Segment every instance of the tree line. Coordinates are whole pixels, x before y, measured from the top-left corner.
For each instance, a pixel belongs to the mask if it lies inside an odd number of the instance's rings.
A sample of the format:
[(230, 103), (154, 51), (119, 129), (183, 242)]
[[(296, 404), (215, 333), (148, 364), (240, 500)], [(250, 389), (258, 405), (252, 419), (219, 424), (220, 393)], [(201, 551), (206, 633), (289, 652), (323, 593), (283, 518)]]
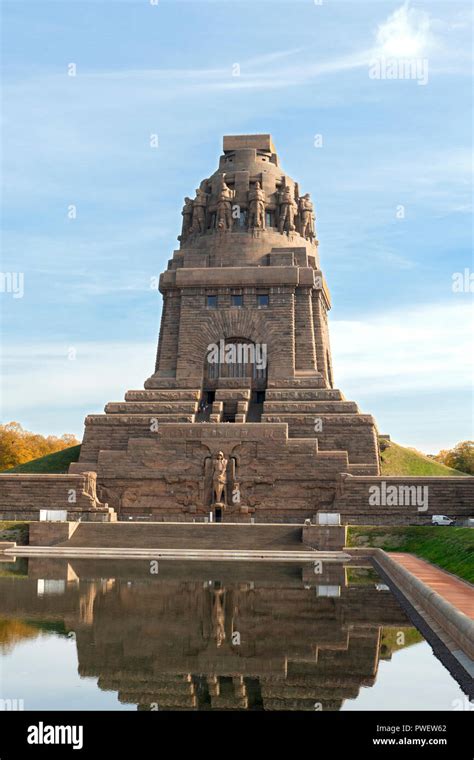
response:
[(438, 454), (433, 456), (432, 458), (439, 462), (440, 462), (451, 468), (457, 469), (462, 472), (474, 475), (474, 441), (468, 441), (459, 442), (453, 449), (447, 450), (441, 450)]
[(14, 421), (0, 426), (0, 470), (4, 470), (67, 448), (79, 444), (79, 440), (73, 434), (65, 434), (60, 437), (36, 434), (26, 430), (18, 422)]

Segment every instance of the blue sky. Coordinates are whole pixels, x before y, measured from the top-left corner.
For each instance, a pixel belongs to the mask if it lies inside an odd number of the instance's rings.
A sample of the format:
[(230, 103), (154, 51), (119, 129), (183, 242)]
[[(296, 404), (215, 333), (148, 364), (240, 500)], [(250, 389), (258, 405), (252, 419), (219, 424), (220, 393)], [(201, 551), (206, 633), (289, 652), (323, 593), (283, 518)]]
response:
[[(336, 385), (377, 418), (379, 429), (400, 442), (432, 452), (472, 437), (472, 293), (452, 291), (452, 273), (472, 270), (472, 88), (470, 3), (448, 0), (413, 3), (351, 0), (232, 1), (124, 0), (3, 1), (3, 202), (2, 271), (24, 273), (24, 297), (1, 292), (3, 350), (2, 417), (44, 434), (82, 433), (84, 415), (122, 397), (127, 388), (139, 388), (152, 372), (161, 310), (160, 296), (149, 287), (177, 246), (183, 198), (215, 170), (224, 134), (271, 132), (284, 168), (315, 201), (322, 266), (334, 300), (330, 318)], [(427, 82), (421, 85), (416, 78), (375, 79), (368, 75), (373, 62), (408, 60), (427, 66)], [(159, 148), (150, 147), (151, 134), (158, 134)], [(76, 219), (68, 219), (69, 205), (77, 207)], [(67, 75), (70, 63), (76, 65), (76, 77)]]

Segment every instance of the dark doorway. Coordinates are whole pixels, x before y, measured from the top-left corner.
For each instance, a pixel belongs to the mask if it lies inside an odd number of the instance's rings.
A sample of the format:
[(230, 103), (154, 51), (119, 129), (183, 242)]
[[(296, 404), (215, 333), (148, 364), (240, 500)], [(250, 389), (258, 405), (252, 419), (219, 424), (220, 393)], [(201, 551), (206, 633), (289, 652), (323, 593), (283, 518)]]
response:
[(223, 409), (223, 422), (230, 422), (235, 423), (235, 418), (237, 411), (237, 402), (224, 402)]
[(260, 422), (263, 411), (265, 398), (265, 391), (253, 391), (251, 397), (247, 417), (247, 422)]
[(218, 507), (216, 507), (215, 510), (215, 522), (217, 523), (221, 523), (222, 521), (222, 508)]

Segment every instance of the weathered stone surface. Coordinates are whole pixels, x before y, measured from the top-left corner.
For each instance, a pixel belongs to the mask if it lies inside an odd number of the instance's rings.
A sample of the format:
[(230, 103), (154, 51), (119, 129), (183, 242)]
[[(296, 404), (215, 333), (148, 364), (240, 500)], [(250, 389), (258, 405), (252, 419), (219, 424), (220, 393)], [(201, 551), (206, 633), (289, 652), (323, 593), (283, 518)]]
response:
[[(374, 522), (385, 525), (417, 524), (421, 525), (430, 523), (432, 514), (442, 514), (460, 519), (474, 515), (474, 477), (462, 477), (354, 476), (350, 474), (343, 474), (338, 477), (333, 511), (341, 513), (343, 522), (353, 524), (370, 524)], [(369, 490), (375, 486), (379, 489), (384, 503), (374, 504), (374, 493)], [(390, 487), (397, 488), (393, 496), (389, 492)], [(406, 491), (413, 488), (426, 490), (410, 491)]]
[(80, 515), (83, 519), (98, 520), (108, 520), (110, 513), (107, 505), (100, 502), (96, 490), (96, 472), (85, 472), (81, 474), (54, 475), (18, 474), (0, 474), (0, 519), (7, 520), (38, 520), (40, 509), (55, 510), (65, 510), (69, 520), (76, 520)]
[[(216, 172), (200, 184), (194, 201), (185, 199), (180, 247), (159, 280), (164, 302), (155, 373), (146, 382), (144, 391), (128, 391), (123, 402), (108, 403), (104, 415), (88, 416), (80, 462), (71, 467), (75, 473), (95, 462), (101, 493), (124, 514), (151, 514), (154, 519), (204, 519), (212, 505), (210, 463), (221, 450), (227, 464), (224, 519), (268, 521), (301, 520), (334, 500), (338, 472), (378, 475), (378, 450), (374, 420), (332, 387), (330, 352), (326, 313), (331, 303), (319, 262), (312, 201), (281, 169), (269, 135), (224, 137), (224, 152)], [(216, 366), (210, 366), (209, 347), (219, 345), (221, 351), (244, 344), (265, 353), (263, 362), (247, 358), (228, 368), (221, 353)]]

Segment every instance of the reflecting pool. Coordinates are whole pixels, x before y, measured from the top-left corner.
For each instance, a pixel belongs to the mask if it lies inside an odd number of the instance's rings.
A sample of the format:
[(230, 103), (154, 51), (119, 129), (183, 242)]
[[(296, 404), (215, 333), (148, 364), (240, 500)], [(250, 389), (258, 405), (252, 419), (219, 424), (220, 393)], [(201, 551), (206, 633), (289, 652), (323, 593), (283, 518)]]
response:
[(0, 564), (0, 699), (17, 701), (24, 709), (123, 710), (449, 710), (466, 701), (464, 693), (405, 614), (393, 595), (370, 567), (327, 563), (291, 564), (114, 560), (60, 560), (41, 557)]

